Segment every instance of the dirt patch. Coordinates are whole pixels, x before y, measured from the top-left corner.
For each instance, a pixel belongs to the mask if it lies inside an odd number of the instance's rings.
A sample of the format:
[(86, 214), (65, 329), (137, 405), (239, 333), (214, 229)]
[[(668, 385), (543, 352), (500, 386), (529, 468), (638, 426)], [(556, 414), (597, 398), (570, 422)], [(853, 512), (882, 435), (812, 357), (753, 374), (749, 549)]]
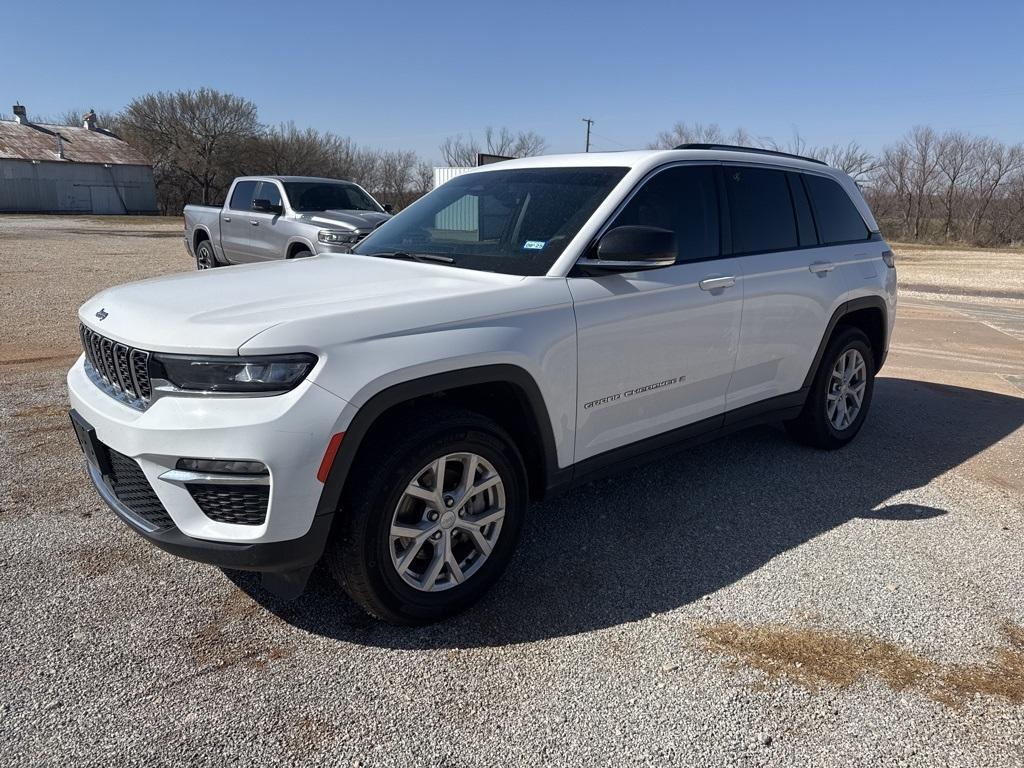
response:
[(255, 625), (280, 622), (273, 614), (269, 613), (240, 590), (234, 589), (215, 612), (214, 617), (209, 623), (202, 627), (189, 644), (196, 661), (200, 666), (218, 668), (231, 666), (245, 662), (258, 669), (291, 656), (295, 651), (291, 647), (261, 642)]
[(33, 418), (58, 417), (62, 419), (66, 416), (66, 407), (62, 404), (48, 404), (29, 407), (19, 410), (14, 413), (14, 417), (19, 418)]
[(816, 629), (781, 626), (749, 626), (730, 623), (719, 623), (698, 628), (698, 634), (717, 652), (728, 655), (775, 678), (783, 678), (813, 691), (825, 686), (845, 688), (869, 676), (877, 678), (896, 691), (915, 689), (933, 700), (952, 707), (960, 706), (976, 696), (998, 697), (1017, 705), (1024, 704), (1024, 629), (1008, 621), (1001, 629), (1008, 646), (998, 650), (993, 658), (979, 663), (959, 665), (944, 665), (896, 645), (867, 635), (839, 634)]

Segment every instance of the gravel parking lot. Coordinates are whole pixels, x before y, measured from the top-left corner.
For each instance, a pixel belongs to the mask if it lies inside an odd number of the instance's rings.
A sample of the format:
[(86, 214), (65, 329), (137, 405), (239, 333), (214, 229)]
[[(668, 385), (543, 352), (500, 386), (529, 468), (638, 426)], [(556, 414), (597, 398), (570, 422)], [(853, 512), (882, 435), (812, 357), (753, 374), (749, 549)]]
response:
[(595, 483), (533, 507), (523, 545), (509, 572), (479, 606), (455, 620), (421, 629), (388, 628), (362, 615), (321, 572), (301, 600), (283, 604), (261, 591), (253, 578), (175, 559), (145, 544), (97, 500), (67, 421), (63, 374), (77, 355), (76, 307), (107, 285), (192, 268), (181, 243), (181, 220), (0, 217), (0, 289), (5, 315), (0, 347), (0, 614), (0, 763), (7, 765), (333, 765), (348, 766), (637, 765), (1024, 766), (1024, 260), (1024, 252), (896, 248), (903, 289), (897, 333), (864, 430), (850, 447), (830, 454), (790, 443), (779, 428), (762, 427)]

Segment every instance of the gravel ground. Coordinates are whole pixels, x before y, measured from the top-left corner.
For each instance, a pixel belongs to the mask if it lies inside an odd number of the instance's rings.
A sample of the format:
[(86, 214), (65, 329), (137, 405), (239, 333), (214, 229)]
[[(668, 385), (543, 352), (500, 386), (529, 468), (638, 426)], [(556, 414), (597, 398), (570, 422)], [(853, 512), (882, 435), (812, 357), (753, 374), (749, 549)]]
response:
[(1011, 299), (916, 293), (904, 306), (892, 354), (861, 437), (843, 452), (821, 453), (795, 446), (776, 428), (758, 428), (533, 506), (523, 545), (509, 572), (477, 608), (447, 623), (414, 630), (385, 627), (365, 617), (319, 572), (302, 599), (286, 605), (263, 593), (252, 578), (175, 559), (146, 545), (97, 502), (66, 421), (63, 373), (75, 351), (75, 306), (107, 284), (190, 267), (179, 240), (180, 222), (0, 218), (0, 276), (4, 307), (18, 307), (0, 340), (0, 537), (0, 754), (3, 765), (606, 765), (1024, 766), (1024, 322)]

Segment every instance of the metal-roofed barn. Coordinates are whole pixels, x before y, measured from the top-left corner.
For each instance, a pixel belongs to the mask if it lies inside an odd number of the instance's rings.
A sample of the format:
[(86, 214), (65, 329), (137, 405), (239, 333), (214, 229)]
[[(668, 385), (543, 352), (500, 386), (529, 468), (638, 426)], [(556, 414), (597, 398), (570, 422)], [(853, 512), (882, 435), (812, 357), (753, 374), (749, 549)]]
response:
[(143, 155), (111, 132), (98, 127), (93, 111), (84, 116), (82, 128), (29, 122), (25, 106), (15, 105), (15, 121), (0, 120), (0, 212), (43, 213), (128, 214), (156, 213), (157, 208), (152, 167)]

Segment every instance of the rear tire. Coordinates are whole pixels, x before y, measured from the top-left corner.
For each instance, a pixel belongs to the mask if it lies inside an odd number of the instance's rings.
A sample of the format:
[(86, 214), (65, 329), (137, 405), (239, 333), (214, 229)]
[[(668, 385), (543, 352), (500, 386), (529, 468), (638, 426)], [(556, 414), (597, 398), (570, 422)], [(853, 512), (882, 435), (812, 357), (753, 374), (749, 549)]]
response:
[(195, 257), (197, 270), (202, 270), (211, 269), (219, 266), (210, 240), (201, 240), (195, 249)]
[(788, 433), (802, 443), (826, 450), (837, 449), (849, 443), (858, 433), (866, 417), (872, 398), (875, 374), (875, 363), (869, 340), (861, 329), (850, 327), (838, 331), (828, 345), (820, 363), (802, 412), (797, 418), (785, 424)]
[(428, 623), (459, 613), (479, 599), (506, 568), (518, 543), (528, 503), (526, 473), (522, 459), (512, 439), (494, 422), (470, 411), (450, 409), (395, 423), (362, 451), (352, 469), (334, 534), (325, 557), (334, 576), (352, 599), (371, 615), (390, 623), (408, 625)]

